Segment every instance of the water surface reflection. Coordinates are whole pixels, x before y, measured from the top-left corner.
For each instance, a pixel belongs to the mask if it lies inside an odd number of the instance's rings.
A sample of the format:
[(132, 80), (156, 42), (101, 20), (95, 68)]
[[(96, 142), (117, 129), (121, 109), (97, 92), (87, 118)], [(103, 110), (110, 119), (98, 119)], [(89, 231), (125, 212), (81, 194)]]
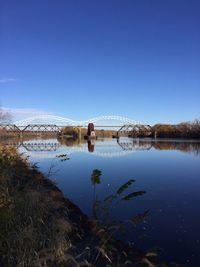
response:
[[(125, 151), (129, 151), (148, 150), (152, 149), (165, 150), (178, 150), (184, 152), (193, 153), (196, 155), (200, 155), (200, 141), (195, 140), (159, 139), (154, 139), (124, 138), (120, 138), (115, 140), (107, 138), (102, 138), (97, 140), (91, 140), (87, 141), (83, 139), (80, 140), (76, 139), (63, 139), (65, 140), (57, 139), (36, 139), (29, 139), (25, 140), (13, 139), (0, 140), (1, 143), (18, 148), (21, 148), (29, 152), (47, 152), (56, 151), (64, 147), (68, 147), (70, 151), (79, 152), (87, 152), (96, 153), (101, 157), (100, 149), (103, 156), (114, 157), (126, 155)], [(106, 150), (110, 152), (110, 154), (105, 154)]]
[[(52, 177), (64, 193), (68, 197), (84, 211), (89, 217), (100, 216), (102, 223), (107, 219), (105, 212), (109, 212), (109, 221), (126, 221), (135, 216), (135, 221), (139, 220), (138, 224), (127, 224), (125, 231), (117, 233), (118, 237), (131, 243), (144, 250), (155, 249), (160, 252), (161, 256), (169, 262), (176, 262), (195, 267), (200, 266), (200, 235), (199, 231), (200, 219), (200, 210), (198, 206), (200, 199), (200, 142), (193, 140), (163, 140), (119, 138), (121, 139), (102, 139), (88, 143), (86, 141), (47, 139), (28, 140), (12, 142), (7, 140), (8, 145), (19, 147), (19, 151), (28, 154), (32, 162), (36, 162), (44, 173), (48, 173), (51, 165), (55, 163), (55, 171)], [(115, 203), (116, 197), (107, 205), (104, 200), (111, 196), (115, 196), (121, 185), (125, 184), (129, 180), (136, 180), (136, 183), (132, 183), (132, 190), (128, 188), (127, 194), (134, 192), (143, 191), (148, 192), (140, 197), (131, 199), (131, 201), (120, 201)], [(101, 171), (100, 183), (95, 183), (95, 193), (90, 174), (96, 169)], [(65, 154), (71, 159), (64, 162), (55, 157), (60, 154)]]

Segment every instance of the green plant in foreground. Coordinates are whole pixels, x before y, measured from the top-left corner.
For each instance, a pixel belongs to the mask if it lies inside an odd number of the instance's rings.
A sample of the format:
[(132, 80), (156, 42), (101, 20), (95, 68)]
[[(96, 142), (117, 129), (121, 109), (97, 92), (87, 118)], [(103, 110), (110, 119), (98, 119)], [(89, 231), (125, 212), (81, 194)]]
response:
[[(129, 201), (137, 197), (144, 195), (146, 192), (141, 190), (139, 191), (134, 191), (130, 193), (126, 193), (129, 188), (135, 183), (135, 180), (131, 179), (126, 182), (117, 189), (115, 193), (108, 196), (101, 201), (97, 197), (95, 192), (95, 187), (101, 183), (101, 178), (102, 172), (96, 168), (92, 173), (91, 178), (92, 185), (94, 186), (93, 207), (93, 216), (97, 223), (98, 227), (98, 233), (101, 237), (99, 243), (97, 247), (97, 251), (96, 256), (94, 260), (94, 267), (98, 260), (101, 255), (108, 260), (111, 265), (112, 261), (112, 255), (111, 251), (116, 250), (115, 245), (112, 240), (114, 239), (117, 232), (121, 230), (125, 230), (125, 223), (131, 223), (135, 225), (147, 219), (149, 215), (149, 211), (147, 210), (141, 213), (136, 214), (131, 218), (124, 221), (116, 220), (110, 216), (110, 211), (120, 203), (120, 202)], [(157, 254), (153, 252), (149, 252), (144, 255), (144, 257), (140, 260), (140, 264), (144, 263), (148, 266), (154, 266), (151, 262), (150, 258), (156, 256)]]
[[(93, 186), (94, 186), (93, 207), (94, 210), (95, 208), (95, 216), (98, 222), (102, 221), (101, 220), (102, 214), (99, 214), (99, 218), (97, 218), (97, 214), (99, 210), (101, 211), (108, 216), (109, 212), (113, 207), (114, 206), (118, 205), (120, 202), (125, 201), (129, 201), (135, 198), (143, 195), (147, 192), (142, 190), (138, 191), (134, 191), (126, 195), (126, 191), (135, 183), (135, 180), (131, 179), (126, 182), (117, 189), (115, 193), (108, 196), (103, 199), (103, 201), (99, 201), (97, 198), (95, 191), (95, 187), (101, 183), (101, 177), (102, 173), (100, 170), (96, 169), (92, 171), (91, 180)], [(136, 223), (137, 222), (144, 220), (147, 216), (148, 215), (148, 211), (135, 215), (132, 219), (132, 222)]]

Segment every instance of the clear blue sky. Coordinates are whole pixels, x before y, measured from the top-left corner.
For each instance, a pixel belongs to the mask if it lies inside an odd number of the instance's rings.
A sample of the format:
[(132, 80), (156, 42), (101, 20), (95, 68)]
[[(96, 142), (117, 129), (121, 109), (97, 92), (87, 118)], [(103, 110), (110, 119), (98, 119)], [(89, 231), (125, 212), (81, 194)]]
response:
[(159, 122), (178, 122), (200, 118), (200, 0), (194, 0), (58, 0), (0, 0), (0, 102), (2, 106), (13, 109), (20, 108), (21, 112), (31, 109), (44, 111), (78, 120), (86, 119), (99, 115), (108, 114), (125, 115), (134, 119), (150, 123)]

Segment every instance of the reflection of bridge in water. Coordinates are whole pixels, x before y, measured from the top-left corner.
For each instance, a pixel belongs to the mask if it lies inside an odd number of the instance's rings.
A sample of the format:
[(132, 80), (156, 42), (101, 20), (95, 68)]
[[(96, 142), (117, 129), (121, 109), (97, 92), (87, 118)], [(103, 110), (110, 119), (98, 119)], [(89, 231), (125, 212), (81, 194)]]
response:
[(22, 142), (18, 147), (22, 146), (25, 149), (30, 152), (36, 151), (37, 152), (44, 152), (57, 151), (59, 148), (61, 146), (59, 142), (47, 142), (49, 143), (42, 142), (38, 143), (32, 142)]
[(133, 140), (135, 139), (129, 139), (125, 140), (120, 138), (117, 139), (117, 143), (123, 150), (127, 151), (138, 150), (147, 150), (151, 149), (152, 145), (151, 143), (145, 142), (141, 145), (141, 143), (139, 139)]
[(18, 148), (20, 152), (27, 152), (31, 156), (37, 158), (53, 158), (60, 154), (70, 154), (78, 152), (83, 152), (102, 157), (108, 157), (108, 158), (125, 156), (132, 153), (139, 151), (149, 150), (153, 148), (157, 150), (177, 150), (188, 153), (191, 152), (196, 155), (200, 155), (200, 142), (194, 141), (168, 140), (162, 140), (144, 139), (122, 138), (111, 140), (110, 139), (106, 140), (90, 141), (82, 143), (76, 143), (74, 146), (74, 141), (69, 141), (72, 143), (61, 143), (56, 139), (38, 140), (30, 141), (14, 142), (4, 143), (4, 145), (12, 146)]
[(77, 152), (86, 152), (86, 153), (90, 152), (91, 154), (103, 157), (118, 157), (127, 155), (136, 151), (143, 150), (148, 150), (151, 148), (151, 144), (145, 144), (141, 146), (138, 140), (131, 139), (126, 141), (123, 139), (119, 139), (113, 144), (107, 144), (103, 141), (91, 142), (79, 144), (75, 146), (68, 146), (59, 142), (54, 140), (50, 141), (45, 141), (40, 140), (36, 141), (26, 141), (11, 143), (7, 144), (7, 145), (15, 147), (23, 152), (28, 152), (34, 157), (43, 157), (52, 158), (54, 154), (56, 156), (54, 152), (64, 153), (67, 154), (71, 154)]

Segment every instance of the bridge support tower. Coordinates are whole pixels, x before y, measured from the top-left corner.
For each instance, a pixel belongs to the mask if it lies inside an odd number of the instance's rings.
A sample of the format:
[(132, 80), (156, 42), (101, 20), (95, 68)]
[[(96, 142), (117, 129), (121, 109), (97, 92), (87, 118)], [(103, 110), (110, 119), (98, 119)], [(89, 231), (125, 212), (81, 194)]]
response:
[(88, 125), (87, 136), (86, 135), (87, 139), (96, 139), (95, 131), (94, 128), (94, 124), (93, 123), (89, 123)]

